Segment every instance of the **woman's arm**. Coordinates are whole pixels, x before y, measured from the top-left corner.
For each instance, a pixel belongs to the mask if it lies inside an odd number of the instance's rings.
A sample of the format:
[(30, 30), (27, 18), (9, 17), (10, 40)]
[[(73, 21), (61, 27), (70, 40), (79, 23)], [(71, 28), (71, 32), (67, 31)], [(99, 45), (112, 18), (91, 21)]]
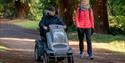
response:
[(79, 15), (80, 17), (79, 12), (80, 14), (79, 10), (80, 11), (78, 7), (76, 11), (75, 21), (76, 27), (79, 27)]
[(89, 15), (90, 19), (90, 20), (92, 28), (94, 28), (94, 19), (93, 10), (91, 8), (89, 12), (90, 12), (90, 17)]

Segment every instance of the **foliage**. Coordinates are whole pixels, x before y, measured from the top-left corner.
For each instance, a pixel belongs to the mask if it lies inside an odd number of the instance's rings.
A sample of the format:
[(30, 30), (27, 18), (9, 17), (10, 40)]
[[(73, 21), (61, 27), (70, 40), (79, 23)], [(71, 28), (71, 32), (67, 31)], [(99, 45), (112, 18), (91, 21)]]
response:
[(40, 20), (40, 19), (42, 15), (42, 8), (43, 10), (42, 6), (42, 2), (41, 4), (40, 0), (32, 0), (29, 4), (30, 8), (30, 12), (28, 18), (32, 20)]
[(119, 34), (125, 34), (125, 21), (124, 23), (125, 19), (125, 1), (121, 0), (108, 0), (108, 11), (109, 17), (110, 29), (110, 33), (114, 35)]
[(121, 15), (125, 16), (125, 1), (123, 0), (108, 0), (108, 6), (110, 15), (117, 16), (117, 15)]
[(4, 17), (9, 18), (13, 16), (14, 14), (14, 9), (13, 4), (14, 6), (14, 0), (0, 0), (0, 15)]
[(0, 3), (0, 17), (2, 17), (3, 13), (3, 7)]
[(76, 32), (76, 26), (74, 24), (68, 27), (68, 32)]
[(47, 8), (51, 5), (55, 6), (56, 8), (57, 4), (57, 0), (56, 1), (54, 0), (31, 0), (29, 4), (30, 6), (30, 8), (29, 19), (36, 20), (40, 20), (44, 13)]
[(110, 29), (110, 33), (114, 35), (119, 34), (125, 34), (125, 21), (124, 23), (125, 19), (125, 16), (115, 16), (117, 17), (113, 16), (109, 16)]

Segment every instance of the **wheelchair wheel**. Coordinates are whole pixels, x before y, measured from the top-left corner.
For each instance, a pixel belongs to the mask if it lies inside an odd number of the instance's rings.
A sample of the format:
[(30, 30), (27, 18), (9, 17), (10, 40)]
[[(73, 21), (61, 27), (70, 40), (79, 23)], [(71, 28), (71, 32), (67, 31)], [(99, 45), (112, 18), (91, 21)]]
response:
[(35, 44), (34, 56), (36, 61), (41, 61), (41, 56), (39, 56), (39, 51), (37, 47), (36, 46)]
[(46, 53), (44, 53), (43, 58), (43, 63), (49, 63), (49, 58)]
[(73, 55), (72, 55), (68, 56), (67, 60), (68, 58), (68, 63), (74, 63)]

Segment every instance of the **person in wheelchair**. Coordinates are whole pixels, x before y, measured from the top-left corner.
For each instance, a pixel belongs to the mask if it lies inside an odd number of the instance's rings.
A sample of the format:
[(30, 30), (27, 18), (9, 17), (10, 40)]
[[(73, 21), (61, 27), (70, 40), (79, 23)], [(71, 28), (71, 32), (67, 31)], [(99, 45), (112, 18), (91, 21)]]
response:
[(63, 21), (56, 16), (56, 12), (55, 7), (51, 6), (47, 9), (47, 10), (45, 14), (42, 18), (40, 22), (39, 23), (40, 31), (40, 35), (42, 39), (46, 40), (46, 34), (48, 30), (48, 26), (51, 25), (55, 24), (59, 25), (63, 25), (66, 29), (66, 26), (65, 26)]

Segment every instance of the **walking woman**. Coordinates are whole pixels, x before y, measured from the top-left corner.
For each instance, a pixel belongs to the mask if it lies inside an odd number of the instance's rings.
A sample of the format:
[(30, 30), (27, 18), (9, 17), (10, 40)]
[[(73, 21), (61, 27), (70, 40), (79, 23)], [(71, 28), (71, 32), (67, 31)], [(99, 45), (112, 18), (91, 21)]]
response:
[(77, 9), (76, 12), (75, 20), (76, 18), (75, 22), (78, 34), (79, 42), (80, 56), (82, 58), (83, 58), (84, 48), (84, 42), (83, 44), (84, 35), (84, 33), (86, 37), (87, 47), (88, 58), (91, 60), (95, 59), (93, 57), (92, 47), (91, 36), (91, 32), (94, 30), (92, 30), (94, 27), (94, 19), (93, 12), (89, 4), (89, 0), (81, 0), (80, 5)]

